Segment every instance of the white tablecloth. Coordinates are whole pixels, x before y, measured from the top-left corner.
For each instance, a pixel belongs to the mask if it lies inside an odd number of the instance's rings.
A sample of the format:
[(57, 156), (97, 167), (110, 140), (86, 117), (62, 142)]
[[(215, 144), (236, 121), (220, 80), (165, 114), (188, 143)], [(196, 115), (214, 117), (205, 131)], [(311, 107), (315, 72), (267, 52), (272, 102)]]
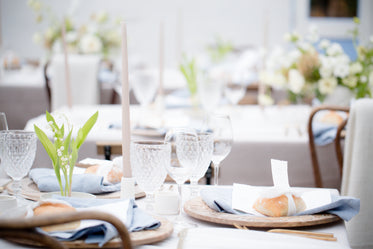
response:
[[(219, 112), (228, 113), (231, 117), (234, 134), (234, 144), (231, 152), (221, 165), (221, 173), (219, 183), (223, 184), (242, 183), (254, 185), (272, 185), (270, 158), (289, 161), (289, 177), (291, 186), (301, 186), (310, 187), (314, 186), (314, 181), (308, 145), (308, 139), (306, 131), (306, 124), (310, 110), (310, 106), (287, 106), (279, 107), (275, 106), (262, 109), (257, 106), (237, 106), (221, 108)], [(104, 158), (96, 153), (96, 141), (121, 141), (121, 129), (108, 129), (110, 124), (121, 124), (121, 107), (117, 105), (101, 105), (99, 106), (76, 106), (72, 110), (62, 109), (60, 110), (72, 119), (76, 132), (95, 111), (99, 110), (98, 121), (88, 136), (79, 153), (79, 159), (89, 157)], [(147, 123), (153, 125), (159, 125), (163, 123), (166, 127), (183, 126), (198, 126), (202, 121), (204, 114), (194, 109), (165, 109), (163, 122), (160, 118), (161, 114), (155, 109), (145, 113), (136, 106), (131, 106), (131, 121), (134, 125), (140, 116), (145, 117)], [(318, 149), (320, 153), (319, 157), (323, 182), (325, 187), (339, 188), (340, 184), (338, 167), (333, 146), (329, 145)], [(39, 142), (34, 167), (51, 167), (50, 159)], [(30, 120), (26, 126), (26, 130), (33, 130), (33, 124), (37, 124), (44, 130), (46, 125), (45, 116), (43, 115)]]
[[(202, 221), (190, 217), (183, 212), (183, 217), (187, 222), (194, 223), (197, 227), (192, 229), (185, 238), (182, 249), (203, 248), (291, 248), (349, 248), (344, 222), (339, 222), (303, 228), (299, 228), (299, 230), (318, 232), (333, 233), (338, 242), (329, 242), (312, 239), (301, 238), (295, 236), (278, 234), (264, 233), (265, 229), (254, 229), (261, 233), (250, 231), (238, 230), (229, 226), (221, 225)], [(178, 248), (179, 238), (176, 230), (170, 237), (160, 242), (149, 245), (145, 245), (134, 247), (137, 249), (150, 249), (154, 248), (173, 249)], [(0, 239), (0, 248), (19, 249), (24, 247), (10, 243)], [(183, 186), (183, 197), (184, 201), (190, 198), (189, 186)], [(140, 208), (145, 209), (145, 198), (136, 201)], [(177, 216), (174, 215), (165, 215), (165, 217), (171, 221)], [(250, 243), (243, 246), (243, 243)], [(227, 243), (232, 243), (227, 247)], [(275, 243), (276, 247), (272, 247)]]

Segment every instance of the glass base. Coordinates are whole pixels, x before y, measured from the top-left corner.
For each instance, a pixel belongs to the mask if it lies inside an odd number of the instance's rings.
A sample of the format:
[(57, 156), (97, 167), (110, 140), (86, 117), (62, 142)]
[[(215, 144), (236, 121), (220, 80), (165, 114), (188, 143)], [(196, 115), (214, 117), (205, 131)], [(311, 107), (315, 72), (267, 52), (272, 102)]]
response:
[(178, 234), (182, 231), (186, 229), (189, 229), (198, 227), (199, 226), (195, 223), (189, 221), (182, 217), (178, 216), (173, 220), (174, 230), (175, 231), (177, 235)]

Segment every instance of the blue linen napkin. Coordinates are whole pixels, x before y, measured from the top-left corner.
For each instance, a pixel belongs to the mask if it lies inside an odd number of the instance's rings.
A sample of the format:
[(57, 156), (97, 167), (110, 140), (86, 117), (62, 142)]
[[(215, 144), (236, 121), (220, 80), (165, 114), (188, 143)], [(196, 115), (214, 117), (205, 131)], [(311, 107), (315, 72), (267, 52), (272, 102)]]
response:
[[(72, 191), (83, 192), (94, 194), (113, 192), (119, 191), (121, 187), (120, 183), (107, 185), (103, 184), (104, 177), (91, 174), (74, 174), (72, 181)], [(30, 171), (29, 176), (36, 184), (38, 187), (39, 191), (48, 192), (59, 191), (60, 189), (55, 173), (53, 169), (45, 168), (35, 168)], [(61, 175), (62, 180), (62, 184), (64, 187), (65, 181), (63, 175)]]
[[(63, 241), (71, 241), (83, 238), (84, 236), (86, 244), (97, 243), (100, 247), (102, 246), (113, 238), (118, 234), (114, 226), (106, 222), (102, 222), (102, 223), (94, 226), (77, 230), (65, 232), (52, 232), (48, 234)], [(133, 199), (128, 202), (127, 217), (125, 224), (129, 232), (132, 232), (144, 230), (152, 230), (161, 226), (161, 222), (155, 219), (150, 215), (139, 209)], [(55, 196), (54, 198), (66, 201), (76, 208), (81, 208), (96, 207), (107, 204), (118, 203), (118, 205), (123, 204), (124, 199), (117, 199), (113, 200), (105, 199), (87, 199), (68, 197)], [(43, 230), (39, 229), (39, 231), (44, 232)]]
[[(334, 214), (346, 221), (348, 221), (358, 213), (360, 209), (360, 200), (356, 198), (339, 196), (332, 195), (332, 201), (330, 204), (298, 213), (297, 216), (302, 215), (310, 214), (314, 214), (324, 212)], [(251, 215), (232, 209), (232, 188), (224, 189), (205, 188), (201, 190), (200, 194), (204, 202), (212, 209), (219, 212), (223, 212), (242, 215)]]
[(315, 144), (319, 146), (328, 145), (326, 144), (332, 143), (335, 138), (337, 130), (337, 126), (332, 124), (325, 124), (318, 122), (314, 122), (312, 128), (313, 133), (314, 137)]

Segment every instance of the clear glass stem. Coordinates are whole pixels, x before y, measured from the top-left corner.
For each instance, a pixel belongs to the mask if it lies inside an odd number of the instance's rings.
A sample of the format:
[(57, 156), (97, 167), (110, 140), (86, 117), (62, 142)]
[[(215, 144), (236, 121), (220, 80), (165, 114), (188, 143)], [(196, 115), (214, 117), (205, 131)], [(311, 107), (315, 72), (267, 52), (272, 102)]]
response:
[(176, 220), (181, 221), (182, 219), (181, 212), (182, 214), (182, 184), (179, 184), (178, 182), (179, 201), (179, 204), (178, 215), (176, 219)]
[(13, 192), (14, 190), (13, 194), (18, 200), (20, 196), (21, 185), (20, 184), (20, 180), (13, 180)]
[(196, 180), (190, 180), (190, 184), (191, 196), (193, 197), (198, 196), (199, 189), (198, 186), (198, 181)]
[(146, 193), (146, 199), (145, 197), (146, 206), (146, 210), (152, 212), (154, 211), (154, 205), (153, 207), (154, 203), (154, 192), (150, 192)]
[(214, 185), (216, 186), (218, 185), (219, 171), (220, 163), (214, 163)]

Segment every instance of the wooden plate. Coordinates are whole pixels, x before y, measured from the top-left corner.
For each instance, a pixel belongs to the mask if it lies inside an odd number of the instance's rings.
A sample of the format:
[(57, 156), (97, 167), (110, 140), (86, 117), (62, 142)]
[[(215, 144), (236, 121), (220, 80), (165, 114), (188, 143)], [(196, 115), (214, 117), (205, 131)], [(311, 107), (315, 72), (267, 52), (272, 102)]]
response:
[(247, 215), (237, 215), (226, 213), (218, 212), (212, 209), (206, 205), (204, 201), (200, 197), (196, 197), (186, 202), (184, 206), (185, 213), (186, 213), (192, 217), (201, 220), (219, 224), (231, 225), (235, 224), (250, 227), (280, 228), (281, 227), (296, 227), (311, 226), (328, 223), (339, 221), (341, 219), (337, 216), (332, 214), (324, 214), (306, 215), (300, 216), (278, 217), (262, 217)]
[[(171, 222), (166, 219), (157, 217), (156, 218), (161, 221), (161, 225), (159, 228), (152, 230), (147, 230), (135, 232), (131, 232), (130, 234), (132, 245), (135, 246), (149, 244), (161, 241), (167, 238), (172, 234), (173, 230), (173, 226)], [(119, 238), (115, 238), (110, 241), (106, 243), (103, 247), (99, 247), (98, 244), (86, 244), (83, 240), (67, 241), (61, 242), (69, 248), (117, 248), (121, 247), (121, 242)], [(25, 240), (19, 239), (9, 239), (12, 241), (20, 244), (32, 246), (42, 246), (42, 245), (34, 241)]]
[[(40, 199), (40, 195), (47, 192), (40, 192), (38, 189), (36, 184), (29, 178), (25, 178), (21, 180), (21, 196), (25, 198), (26, 199), (37, 201)], [(96, 198), (105, 199), (113, 199), (120, 198), (120, 191), (115, 192), (102, 194), (95, 194)], [(135, 198), (140, 198), (145, 196), (145, 192), (143, 192), (136, 184), (135, 193)], [(14, 190), (13, 181), (6, 185), (6, 187), (7, 191), (11, 194), (13, 194)]]

